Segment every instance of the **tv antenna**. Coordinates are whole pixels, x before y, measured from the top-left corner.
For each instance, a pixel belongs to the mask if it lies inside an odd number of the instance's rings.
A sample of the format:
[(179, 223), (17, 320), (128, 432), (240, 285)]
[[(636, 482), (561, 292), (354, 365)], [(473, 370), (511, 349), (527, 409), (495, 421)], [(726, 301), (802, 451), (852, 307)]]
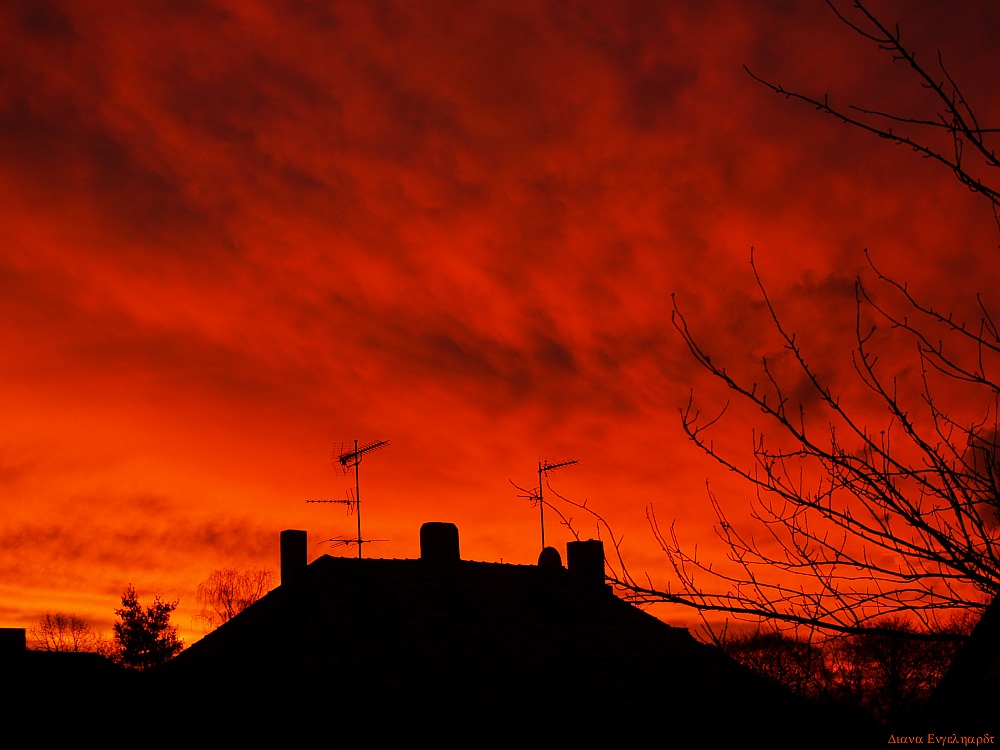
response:
[(347, 514), (350, 515), (354, 513), (357, 508), (358, 502), (353, 488), (348, 488), (346, 499), (310, 499), (306, 501), (307, 503), (322, 504), (342, 504), (347, 506)]
[[(329, 543), (333, 546), (340, 546), (349, 547), (353, 545), (359, 544), (360, 547), (359, 540), (352, 538), (337, 537), (325, 540), (324, 543)], [(361, 539), (360, 543), (383, 542), (389, 540), (377, 539)]]
[(541, 542), (541, 546), (544, 551), (545, 548), (544, 506), (543, 491), (544, 478), (550, 472), (558, 469), (577, 464), (578, 460), (571, 460), (555, 463), (551, 463), (546, 460), (538, 461), (538, 488), (536, 497), (533, 492), (531, 499), (537, 501), (540, 512)]
[(354, 513), (357, 518), (357, 539), (343, 539), (339, 538), (328, 540), (336, 545), (349, 546), (356, 543), (358, 550), (358, 558), (362, 559), (362, 548), (364, 543), (386, 540), (367, 540), (362, 538), (360, 506), (361, 502), (359, 465), (365, 455), (388, 445), (388, 440), (376, 441), (360, 446), (358, 441), (354, 440), (353, 450), (348, 449), (343, 446), (336, 459), (346, 474), (348, 469), (354, 468), (355, 478), (355, 490), (348, 489), (346, 499), (328, 499), (307, 500), (306, 503), (340, 504), (346, 505), (348, 514)]

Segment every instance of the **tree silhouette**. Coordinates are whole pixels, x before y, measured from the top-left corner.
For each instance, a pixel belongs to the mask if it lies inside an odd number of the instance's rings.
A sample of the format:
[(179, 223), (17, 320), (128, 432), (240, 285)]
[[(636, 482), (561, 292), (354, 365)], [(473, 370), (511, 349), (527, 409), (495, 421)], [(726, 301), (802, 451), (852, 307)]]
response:
[(975, 112), (946, 68), (939, 50), (936, 69), (927, 68), (903, 41), (899, 26), (885, 24), (859, 0), (852, 3), (857, 20), (852, 20), (831, 1), (826, 2), (841, 21), (855, 33), (890, 55), (893, 61), (903, 63), (912, 74), (914, 82), (928, 93), (931, 100), (930, 110), (924, 117), (854, 105), (843, 107), (832, 104), (828, 96), (815, 96), (788, 89), (780, 84), (767, 80), (745, 68), (750, 76), (779, 95), (805, 103), (847, 125), (898, 145), (906, 146), (921, 156), (948, 168), (962, 185), (991, 203), (999, 227), (1000, 186), (995, 183), (995, 171), (1000, 165), (994, 141), (1000, 129), (982, 127)]
[[(772, 679), (799, 695), (855, 712), (860, 712), (885, 725), (901, 725), (913, 719), (926, 703), (951, 662), (958, 644), (953, 641), (920, 641), (901, 636), (914, 628), (908, 620), (897, 617), (882, 622), (875, 632), (812, 641), (796, 638), (776, 630), (763, 629), (736, 633), (726, 631), (719, 639), (719, 645), (733, 659), (756, 672)], [(952, 622), (950, 630), (952, 635), (969, 635), (970, 623), (964, 620)]]
[[(693, 443), (752, 488), (748, 525), (735, 524), (710, 487), (707, 497), (716, 515), (715, 532), (728, 550), (729, 565), (712, 564), (678, 539), (674, 526), (662, 526), (651, 506), (647, 519), (676, 579), (665, 585), (631, 574), (620, 553), (610, 561), (611, 579), (625, 597), (641, 603), (669, 602), (707, 612), (720, 612), (795, 630), (806, 628), (830, 634), (885, 633), (886, 626), (910, 638), (938, 639), (951, 636), (942, 625), (959, 612), (978, 615), (1000, 590), (1000, 326), (980, 299), (978, 320), (965, 321), (921, 298), (903, 282), (883, 272), (867, 253), (871, 278), (855, 281), (854, 384), (829, 380), (767, 290), (751, 251), (751, 267), (782, 354), (762, 361), (756, 375), (742, 376), (710, 351), (675, 299), (671, 321), (696, 362), (761, 421), (753, 431), (752, 453), (741, 459), (712, 440), (732, 403), (703, 414), (692, 397), (681, 411), (681, 425)], [(775, 93), (807, 104), (847, 125), (908, 148), (950, 170), (960, 183), (988, 202), (997, 218), (999, 162), (994, 144), (1000, 129), (984, 128), (939, 56), (933, 70), (924, 66), (902, 40), (898, 27), (889, 27), (858, 1), (850, 18), (831, 4), (838, 19), (903, 65), (930, 100), (925, 116), (909, 116), (867, 107), (837, 107), (825, 96), (804, 95), (749, 73)], [(614, 540), (602, 516), (580, 504), (595, 517)], [(899, 350), (913, 354), (910, 363), (897, 360)], [(905, 615), (913, 627), (902, 628), (895, 615)]]
[[(957, 648), (955, 643), (914, 641), (901, 635), (912, 629), (911, 623), (899, 616), (882, 621), (876, 632), (833, 640), (826, 647), (830, 669), (836, 677), (832, 691), (840, 702), (856, 706), (886, 724), (900, 724), (914, 718), (914, 714), (929, 698), (944, 674)], [(968, 635), (968, 627), (959, 627), (952, 632)]]
[(757, 630), (736, 634), (727, 632), (719, 640), (719, 644), (728, 655), (741, 664), (783, 685), (795, 694), (810, 697), (816, 697), (828, 691), (832, 678), (826, 666), (826, 661), (821, 644), (797, 639), (777, 631)]
[(199, 617), (211, 628), (215, 628), (231, 619), (263, 596), (274, 586), (275, 576), (273, 571), (267, 569), (249, 568), (227, 568), (213, 571), (207, 580), (199, 585), (197, 593), (197, 601), (202, 607)]
[(32, 645), (35, 650), (63, 652), (103, 652), (105, 641), (86, 621), (74, 614), (46, 612), (35, 625), (29, 628), (28, 632), (32, 639)]
[(149, 668), (163, 663), (177, 654), (182, 648), (182, 643), (178, 637), (176, 629), (169, 621), (172, 612), (176, 609), (178, 602), (163, 602), (157, 596), (152, 605), (143, 608), (138, 600), (134, 587), (130, 584), (122, 596), (122, 607), (115, 610), (118, 619), (113, 626), (115, 645), (114, 655), (117, 661), (127, 667), (140, 670)]

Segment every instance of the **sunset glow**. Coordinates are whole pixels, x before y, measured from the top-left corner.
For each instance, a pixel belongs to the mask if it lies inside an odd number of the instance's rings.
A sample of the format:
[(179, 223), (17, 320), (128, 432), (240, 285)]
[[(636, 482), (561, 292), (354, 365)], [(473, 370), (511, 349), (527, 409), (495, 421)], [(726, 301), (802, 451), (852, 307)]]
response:
[[(940, 167), (773, 94), (744, 71), (843, 102), (923, 112), (923, 94), (890, 59), (850, 32), (823, 3), (696, 2), (288, 3), (215, 0), (193, 3), (25, 2), (0, 7), (0, 504), (0, 627), (30, 627), (46, 611), (74, 612), (108, 632), (121, 594), (131, 582), (142, 600), (180, 600), (175, 619), (187, 644), (201, 636), (194, 592), (215, 568), (249, 565), (277, 568), (280, 530), (308, 529), (311, 556), (357, 554), (323, 541), (356, 533), (343, 505), (308, 504), (307, 499), (346, 497), (355, 480), (334, 461), (342, 446), (388, 440), (360, 466), (366, 556), (416, 558), (422, 521), (455, 522), (464, 559), (534, 563), (539, 553), (539, 514), (514, 486), (535, 486), (539, 461), (579, 461), (548, 478), (558, 493), (598, 509), (613, 524), (632, 571), (668, 581), (667, 567), (646, 524), (647, 505), (705, 556), (720, 555), (704, 482), (735, 510), (748, 492), (688, 442), (677, 418), (691, 391), (712, 412), (727, 396), (700, 371), (671, 324), (672, 294), (707, 348), (746, 372), (775, 346), (749, 264), (751, 246), (774, 299), (824, 362), (829, 378), (849, 389), (854, 277), (866, 269), (864, 250), (944, 308), (976, 321), (976, 291), (999, 310), (997, 229), (989, 210)], [(938, 4), (872, 1), (873, 11), (894, 22), (923, 59), (942, 57), (985, 123), (1000, 122), (996, 92), (1000, 6), (986, 1)], [(748, 450), (754, 414), (735, 411), (716, 440)], [(547, 516), (546, 541), (564, 551), (569, 531)], [(664, 610), (657, 615), (681, 623), (691, 614)], [(577, 515), (584, 537), (597, 532)]]

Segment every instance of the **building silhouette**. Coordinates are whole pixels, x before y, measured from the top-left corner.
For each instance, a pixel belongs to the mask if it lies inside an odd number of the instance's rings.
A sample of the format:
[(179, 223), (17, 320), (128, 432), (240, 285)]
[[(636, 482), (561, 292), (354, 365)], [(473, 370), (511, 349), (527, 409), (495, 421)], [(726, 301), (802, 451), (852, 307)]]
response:
[(431, 523), (422, 526), (420, 559), (362, 559), (323, 555), (308, 565), (306, 532), (291, 529), (281, 534), (281, 585), (161, 667), (150, 671), (140, 700), (153, 722), (160, 708), (180, 702), (174, 724), (180, 734), (232, 741), (277, 733), (287, 742), (318, 742), (330, 747), (478, 747), (512, 743), (524, 747), (652, 741), (665, 747), (757, 745), (769, 747), (864, 747), (870, 727), (831, 714), (733, 662), (719, 650), (617, 598), (605, 582), (603, 544), (594, 540), (569, 542), (565, 567), (557, 550), (546, 547), (535, 566), (461, 560), (457, 528), (451, 524)]

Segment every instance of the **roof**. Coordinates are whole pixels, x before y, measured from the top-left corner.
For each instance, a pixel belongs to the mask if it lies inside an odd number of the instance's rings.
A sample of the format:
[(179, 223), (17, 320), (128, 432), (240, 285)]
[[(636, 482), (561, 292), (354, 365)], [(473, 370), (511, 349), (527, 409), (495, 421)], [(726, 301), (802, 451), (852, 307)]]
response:
[(40, 651), (25, 650), (23, 635), (20, 649), (0, 649), (0, 710), (8, 737), (29, 736), (49, 744), (65, 739), (108, 738), (121, 728), (121, 696), (127, 695), (137, 687), (140, 675), (117, 665), (107, 658), (96, 653)]
[(801, 746), (805, 730), (811, 747), (842, 743), (851, 730), (732, 661), (720, 651), (615, 597), (603, 581), (603, 550), (597, 578), (580, 574), (587, 565), (568, 568), (475, 562), (457, 559), (457, 539), (454, 559), (389, 560), (321, 557), (291, 577), (282, 572), (282, 585), (155, 672), (160, 689), (188, 696), (188, 718), (199, 727), (214, 715), (239, 716), (251, 726), (278, 728), (297, 739), (345, 739), (353, 745), (395, 746), (422, 736), (435, 738), (438, 745), (479, 746), (485, 737), (520, 742), (613, 739), (638, 730), (706, 742), (771, 738), (770, 747)]

